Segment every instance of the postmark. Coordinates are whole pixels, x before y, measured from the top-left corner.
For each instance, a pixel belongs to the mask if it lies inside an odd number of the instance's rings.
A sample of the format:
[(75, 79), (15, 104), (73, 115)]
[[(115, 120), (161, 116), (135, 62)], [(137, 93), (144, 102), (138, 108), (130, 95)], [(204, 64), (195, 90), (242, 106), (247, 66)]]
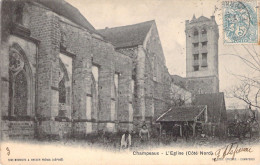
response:
[(258, 32), (257, 11), (257, 5), (256, 1), (224, 1), (222, 2), (223, 14), (223, 28), (224, 36), (223, 34), (225, 44), (244, 43), (258, 43)]

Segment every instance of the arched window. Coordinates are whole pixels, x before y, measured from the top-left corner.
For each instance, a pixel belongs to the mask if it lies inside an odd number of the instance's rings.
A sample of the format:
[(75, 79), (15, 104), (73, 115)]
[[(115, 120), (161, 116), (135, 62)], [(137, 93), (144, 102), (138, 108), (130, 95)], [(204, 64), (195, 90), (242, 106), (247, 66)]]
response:
[(201, 32), (203, 36), (204, 35), (208, 33), (207, 32), (206, 28), (203, 28)]
[(196, 36), (198, 36), (198, 30), (196, 29), (194, 29), (193, 35)]
[(59, 103), (66, 104), (67, 102), (67, 90), (65, 85), (66, 81), (69, 81), (69, 78), (67, 70), (65, 66), (61, 60), (60, 58), (59, 60), (60, 67), (59, 76), (59, 85), (58, 83), (59, 91)]
[(97, 120), (98, 118), (98, 86), (99, 74), (99, 70), (98, 66), (92, 65), (91, 83), (91, 86), (90, 93), (87, 94), (86, 99), (86, 118), (89, 120), (93, 120), (91, 119)]
[(32, 110), (32, 94), (31, 90), (32, 82), (31, 77), (32, 75), (29, 63), (26, 58), (25, 54), (18, 44), (15, 44), (10, 48), (9, 53), (9, 73), (10, 77), (9, 86), (9, 115), (14, 116), (25, 116), (30, 115), (30, 111)]
[(66, 92), (65, 81), (64, 76), (61, 81), (59, 83), (59, 103), (66, 103)]
[(115, 73), (114, 76), (114, 80), (111, 87), (112, 90), (111, 93), (112, 91), (111, 96), (111, 119), (113, 122), (116, 118), (117, 108), (118, 99), (118, 95), (119, 79), (119, 73)]
[(157, 66), (158, 60), (157, 62), (157, 58), (154, 54), (153, 68), (153, 80), (156, 81), (157, 81), (158, 77), (157, 78), (158, 72), (158, 64)]

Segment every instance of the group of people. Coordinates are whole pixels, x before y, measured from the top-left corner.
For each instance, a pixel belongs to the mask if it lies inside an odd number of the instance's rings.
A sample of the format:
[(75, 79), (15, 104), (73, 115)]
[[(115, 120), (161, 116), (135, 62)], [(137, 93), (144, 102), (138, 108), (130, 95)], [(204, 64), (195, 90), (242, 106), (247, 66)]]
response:
[[(188, 123), (184, 123), (181, 130), (180, 127), (178, 124), (174, 124), (171, 131), (167, 134), (165, 130), (162, 130), (162, 135), (157, 137), (159, 137), (159, 143), (161, 140), (161, 142), (166, 144), (171, 142), (174, 141), (176, 142), (178, 136), (182, 136), (187, 142), (192, 132), (192, 129), (190, 125)], [(144, 123), (141, 128), (138, 135), (140, 141), (143, 146), (146, 146), (150, 140), (150, 134), (146, 125)], [(132, 131), (131, 134), (128, 130), (124, 132), (121, 138), (121, 150), (128, 149), (132, 146)], [(206, 135), (203, 130), (201, 130), (198, 128), (199, 137), (195, 137), (198, 138), (200, 142), (206, 142), (208, 139)]]
[[(128, 130), (122, 135), (121, 140), (121, 149), (129, 149), (131, 147), (132, 143), (132, 138), (131, 134)], [(141, 143), (145, 144), (146, 143), (148, 142), (150, 138), (150, 134), (148, 130), (146, 125), (143, 125), (139, 132), (139, 136)]]

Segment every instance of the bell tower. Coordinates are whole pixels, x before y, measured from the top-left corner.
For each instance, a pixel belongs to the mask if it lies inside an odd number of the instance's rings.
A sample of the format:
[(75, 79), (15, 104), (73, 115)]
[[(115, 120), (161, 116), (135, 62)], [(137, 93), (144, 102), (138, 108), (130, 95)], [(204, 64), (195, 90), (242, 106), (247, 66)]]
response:
[(210, 19), (203, 16), (196, 18), (194, 14), (192, 21), (186, 20), (185, 24), (186, 40), (186, 75), (188, 82), (188, 87), (195, 93), (215, 93), (219, 92), (219, 85), (218, 64), (218, 45), (219, 33), (218, 26), (215, 20), (215, 17), (212, 15)]

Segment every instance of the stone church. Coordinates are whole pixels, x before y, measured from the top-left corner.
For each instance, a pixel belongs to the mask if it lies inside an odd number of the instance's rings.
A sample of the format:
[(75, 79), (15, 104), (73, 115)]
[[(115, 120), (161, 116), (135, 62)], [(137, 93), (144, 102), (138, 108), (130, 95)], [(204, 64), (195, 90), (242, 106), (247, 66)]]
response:
[(1, 5), (1, 39), (0, 88), (1, 98), (0, 102), (1, 112), (1, 136), (5, 139), (41, 138), (48, 136), (82, 136), (100, 130), (105, 130), (109, 132), (114, 132), (122, 130), (138, 130), (144, 122), (150, 129), (154, 121), (154, 117), (169, 107), (171, 102), (170, 97), (170, 91), (171, 77), (165, 64), (165, 60), (155, 21), (149, 21), (132, 25), (96, 30), (78, 10), (63, 0), (47, 1), (43, 0), (27, 1), (18, 1), (2, 0)]
[[(138, 131), (143, 124), (147, 125), (150, 130), (154, 127), (155, 121), (160, 115), (171, 107), (173, 103), (172, 90), (176, 85), (184, 88), (193, 95), (200, 94), (211, 94), (219, 92), (218, 65), (218, 27), (214, 18), (198, 17), (186, 22), (186, 39), (187, 77), (183, 78), (170, 75), (165, 63), (165, 59), (155, 20), (125, 26), (101, 29), (95, 29), (78, 10), (63, 0), (47, 1), (43, 0), (25, 1), (16, 1), (4, 0), (0, 2), (1, 16), (1, 29), (0, 78), (1, 136), (5, 139), (19, 139), (53, 137), (83, 137), (88, 134), (103, 130), (110, 132), (129, 130)], [(223, 105), (223, 93), (215, 96), (201, 96), (196, 103), (211, 104), (212, 99), (205, 102), (206, 98), (215, 98)], [(218, 112), (222, 113), (222, 109), (214, 107), (212, 115)], [(219, 116), (216, 121), (220, 122)], [(175, 82), (179, 81), (181, 85)]]

